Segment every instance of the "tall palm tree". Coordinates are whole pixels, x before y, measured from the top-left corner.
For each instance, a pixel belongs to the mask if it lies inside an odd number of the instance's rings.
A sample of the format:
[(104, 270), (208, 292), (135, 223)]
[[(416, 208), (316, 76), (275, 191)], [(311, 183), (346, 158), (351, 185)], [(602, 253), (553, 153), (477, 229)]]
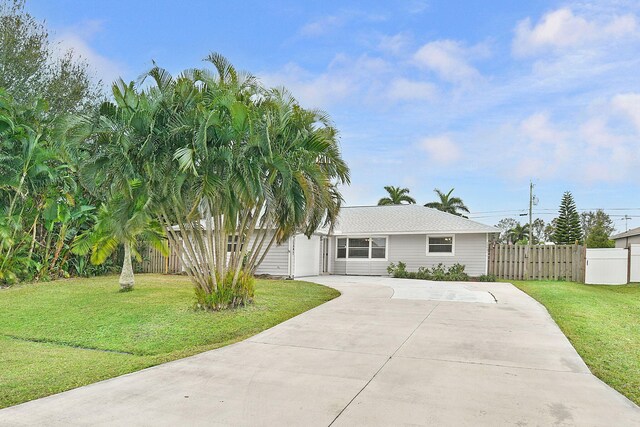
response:
[(444, 212), (464, 217), (467, 217), (458, 211), (461, 211), (468, 213), (470, 212), (466, 205), (463, 202), (461, 198), (457, 197), (452, 197), (452, 194), (455, 188), (453, 188), (446, 194), (436, 188), (434, 191), (438, 196), (439, 200), (435, 202), (431, 202), (424, 205), (425, 207), (434, 208)]
[(414, 204), (417, 202), (412, 197), (407, 194), (411, 191), (407, 188), (404, 188), (392, 186), (385, 186), (384, 188), (387, 192), (389, 196), (381, 198), (378, 202), (378, 205), (399, 205), (405, 202), (408, 204)]

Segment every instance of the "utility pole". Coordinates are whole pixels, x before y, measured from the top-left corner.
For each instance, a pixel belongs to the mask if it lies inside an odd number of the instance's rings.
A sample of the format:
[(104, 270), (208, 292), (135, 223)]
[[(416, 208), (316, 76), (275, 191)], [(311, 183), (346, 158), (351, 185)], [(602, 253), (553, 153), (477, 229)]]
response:
[(532, 181), (530, 181), (530, 185), (529, 216), (529, 229), (528, 244), (531, 245), (532, 241), (532, 210), (534, 201), (533, 190), (533, 185)]
[(625, 232), (628, 231), (628, 220), (632, 218), (631, 217), (625, 214), (626, 215), (622, 218), (625, 222)]

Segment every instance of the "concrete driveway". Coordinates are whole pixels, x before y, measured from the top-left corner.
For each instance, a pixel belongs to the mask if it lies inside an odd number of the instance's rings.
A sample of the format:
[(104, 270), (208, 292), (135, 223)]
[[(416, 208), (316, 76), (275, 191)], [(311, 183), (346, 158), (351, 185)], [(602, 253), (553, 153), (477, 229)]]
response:
[(593, 376), (542, 306), (509, 284), (436, 283), (384, 278), (326, 276), (306, 279), (340, 289), (342, 296), (240, 343), (0, 411), (0, 425), (264, 425), (345, 426), (450, 425), (454, 426), (503, 425), (544, 425), (611, 426), (640, 425), (640, 409)]

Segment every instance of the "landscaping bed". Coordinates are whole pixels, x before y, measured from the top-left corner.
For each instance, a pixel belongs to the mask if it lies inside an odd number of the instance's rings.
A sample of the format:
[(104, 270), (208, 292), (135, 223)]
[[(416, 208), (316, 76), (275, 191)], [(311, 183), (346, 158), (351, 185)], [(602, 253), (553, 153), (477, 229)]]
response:
[(544, 305), (563, 332), (568, 338), (589, 367), (592, 373), (636, 403), (640, 405), (640, 285), (610, 286), (601, 286), (587, 285), (570, 282), (522, 281), (510, 281), (516, 286)]
[(18, 286), (0, 291), (0, 408), (16, 404), (230, 344), (247, 338), (338, 296), (339, 292), (330, 288), (306, 282), (277, 280), (257, 280), (255, 303), (243, 308), (218, 312), (209, 312), (193, 309), (195, 301), (193, 287), (188, 279), (181, 276), (137, 275), (134, 292), (118, 293), (118, 276), (67, 280)]

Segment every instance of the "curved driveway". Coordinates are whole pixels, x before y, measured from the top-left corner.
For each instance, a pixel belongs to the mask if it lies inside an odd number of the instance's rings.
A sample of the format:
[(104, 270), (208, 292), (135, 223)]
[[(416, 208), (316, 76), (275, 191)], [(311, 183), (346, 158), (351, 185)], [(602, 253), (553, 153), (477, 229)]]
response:
[(592, 375), (543, 307), (509, 284), (460, 284), (425, 282), (385, 278), (326, 276), (306, 279), (340, 289), (342, 296), (240, 343), (17, 406), (0, 411), (0, 425), (265, 425), (344, 426), (436, 425), (468, 426), (488, 425), (617, 425), (640, 425), (640, 409)]

